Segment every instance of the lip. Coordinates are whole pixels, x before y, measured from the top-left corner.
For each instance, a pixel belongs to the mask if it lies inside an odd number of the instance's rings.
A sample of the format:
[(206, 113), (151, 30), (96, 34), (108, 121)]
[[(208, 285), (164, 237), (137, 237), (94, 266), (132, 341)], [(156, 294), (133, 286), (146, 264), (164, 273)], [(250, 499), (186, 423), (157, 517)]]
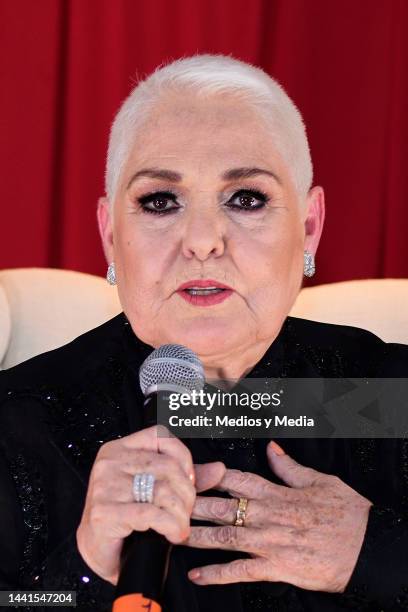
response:
[(218, 288), (225, 289), (232, 291), (232, 288), (226, 285), (214, 280), (210, 279), (197, 279), (186, 282), (178, 287), (177, 291), (182, 291), (194, 287), (203, 288), (210, 287), (214, 287)]
[[(189, 281), (181, 285), (177, 290), (178, 295), (181, 297), (191, 305), (204, 307), (218, 304), (224, 301), (232, 295), (233, 291), (230, 287), (217, 281), (209, 279), (198, 279)], [(190, 295), (186, 290), (193, 287), (199, 288), (214, 287), (222, 289), (224, 290), (218, 294), (204, 296)]]

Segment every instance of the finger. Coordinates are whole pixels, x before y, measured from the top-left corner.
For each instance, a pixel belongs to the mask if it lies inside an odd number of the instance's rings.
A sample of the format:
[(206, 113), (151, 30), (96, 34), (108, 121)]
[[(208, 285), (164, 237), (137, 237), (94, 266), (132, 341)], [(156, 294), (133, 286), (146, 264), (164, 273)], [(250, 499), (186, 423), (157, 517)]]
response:
[(122, 438), (109, 441), (102, 446), (100, 452), (109, 451), (118, 447), (122, 447), (134, 449), (141, 449), (154, 452), (158, 452), (158, 426), (152, 426), (130, 434)]
[(197, 491), (200, 492), (216, 487), (221, 481), (226, 471), (225, 465), (221, 462), (214, 462), (203, 464), (194, 464), (195, 472), (195, 486)]
[[(209, 497), (197, 496), (195, 502), (192, 514), (193, 519), (210, 521), (222, 525), (233, 525), (236, 519), (239, 500), (234, 498), (233, 499), (216, 497)], [(247, 506), (245, 520), (245, 527), (258, 527), (264, 524), (264, 516), (265, 512), (264, 507), (259, 504), (256, 500), (249, 500)]]
[(243, 472), (239, 470), (227, 469), (219, 485), (215, 487), (218, 490), (227, 492), (232, 496), (237, 498), (242, 497), (261, 500), (273, 496), (284, 499), (291, 495), (289, 487), (278, 485), (269, 481), (258, 475), (248, 472)]
[(216, 527), (191, 527), (190, 535), (184, 544), (195, 548), (233, 550), (251, 553), (260, 553), (263, 548), (263, 541), (262, 530), (251, 528), (246, 528), (231, 525)]
[[(133, 493), (133, 477), (120, 471), (112, 478), (103, 480), (99, 479), (92, 484), (92, 498), (95, 503), (107, 503), (111, 502), (122, 503), (136, 503)], [(172, 488), (167, 480), (155, 480), (153, 491), (153, 504), (176, 514), (180, 516), (184, 515), (190, 517), (195, 498), (194, 488), (187, 482), (189, 490), (185, 495), (181, 495), (181, 487)]]
[(191, 507), (189, 503), (170, 487), (168, 483), (164, 481), (159, 481), (155, 483), (154, 489), (153, 504), (158, 507), (174, 515), (175, 518), (189, 523), (191, 514)]
[[(192, 519), (211, 521), (217, 524), (224, 525), (231, 525), (234, 523), (238, 506), (238, 500), (236, 499), (208, 497), (197, 496), (195, 502), (192, 514)], [(245, 524), (251, 526), (249, 522), (245, 518)]]
[(266, 572), (266, 563), (264, 559), (239, 559), (226, 564), (216, 564), (193, 569), (189, 571), (188, 576), (194, 583), (199, 585), (220, 584), (227, 584), (241, 582), (249, 582), (269, 580), (279, 580), (279, 578), (272, 576), (270, 571)]
[(172, 543), (181, 543), (189, 536), (190, 528), (188, 521), (178, 519), (172, 514), (151, 504), (132, 503), (126, 504), (117, 504), (107, 503), (105, 504), (97, 504), (92, 507), (89, 517), (89, 521), (99, 541), (103, 542), (106, 538), (113, 539), (122, 539), (129, 535), (132, 531), (144, 531), (152, 529), (163, 535)]
[(187, 476), (193, 481), (194, 479), (194, 472), (192, 456), (188, 448), (177, 438), (173, 436), (163, 426), (154, 426), (129, 435), (122, 439), (123, 444), (128, 448), (152, 451), (167, 455), (172, 457), (180, 463)]
[[(275, 500), (258, 501), (252, 499), (248, 501), (245, 518), (245, 527), (266, 528), (277, 526), (291, 527), (293, 529), (307, 529), (316, 525), (316, 514), (313, 506), (308, 503), (289, 503), (285, 501)], [(238, 507), (238, 499), (233, 499), (214, 497), (197, 496), (194, 504), (191, 519), (210, 521), (220, 525), (230, 525), (234, 524)]]
[(188, 504), (192, 506), (194, 502), (196, 493), (193, 483), (186, 475), (181, 467), (179, 462), (173, 457), (152, 452), (140, 450), (133, 454), (129, 452), (126, 462), (121, 462), (121, 470), (132, 477), (138, 473), (149, 473), (155, 476), (156, 480), (168, 481), (173, 489), (178, 492), (181, 497), (185, 497)]
[(129, 511), (129, 520), (132, 525), (134, 530), (142, 530), (152, 529), (164, 536), (173, 544), (180, 544), (188, 537), (190, 530), (189, 520), (185, 517), (176, 516), (174, 512), (164, 510), (151, 504), (137, 504), (141, 507), (135, 509), (135, 504), (131, 504), (130, 507), (126, 507), (125, 512)]
[(310, 535), (309, 530), (277, 525), (272, 525), (265, 529), (253, 528), (230, 525), (219, 527), (191, 527), (189, 538), (184, 544), (196, 548), (234, 550), (270, 557), (272, 547), (283, 547), (286, 549), (293, 547), (299, 551), (301, 547), (306, 547), (315, 542), (316, 538), (315, 534)]
[(310, 468), (297, 463), (294, 459), (284, 452), (282, 448), (272, 440), (267, 447), (267, 455), (269, 464), (272, 470), (278, 477), (291, 487), (296, 488), (304, 488), (313, 486), (321, 482), (327, 475)]

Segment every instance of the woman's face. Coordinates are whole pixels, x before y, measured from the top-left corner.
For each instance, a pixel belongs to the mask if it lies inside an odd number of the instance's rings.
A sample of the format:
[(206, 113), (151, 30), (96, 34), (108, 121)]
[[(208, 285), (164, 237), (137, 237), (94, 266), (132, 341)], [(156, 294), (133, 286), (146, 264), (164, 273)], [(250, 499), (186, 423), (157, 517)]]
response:
[(154, 347), (167, 343), (184, 344), (208, 360), (235, 355), (253, 345), (270, 344), (276, 336), (295, 299), (301, 285), (304, 249), (316, 250), (323, 219), (323, 191), (315, 187), (304, 202), (300, 202), (287, 167), (276, 150), (273, 137), (253, 110), (230, 96), (217, 96), (203, 101), (187, 95), (172, 94), (156, 107), (140, 130), (124, 170), (111, 215), (107, 201), (100, 202), (98, 214), (107, 259), (115, 262), (119, 296), (124, 310), (137, 336)]

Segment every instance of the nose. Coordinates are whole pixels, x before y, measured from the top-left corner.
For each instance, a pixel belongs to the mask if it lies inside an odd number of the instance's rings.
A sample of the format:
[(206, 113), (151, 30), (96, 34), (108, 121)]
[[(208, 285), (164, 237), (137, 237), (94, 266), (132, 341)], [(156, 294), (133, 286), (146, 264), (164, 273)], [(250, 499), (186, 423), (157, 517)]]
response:
[(195, 258), (202, 262), (206, 260), (210, 257), (219, 257), (225, 252), (225, 229), (223, 221), (218, 211), (210, 211), (196, 210), (190, 212), (186, 217), (182, 239), (182, 251), (184, 256), (188, 259)]

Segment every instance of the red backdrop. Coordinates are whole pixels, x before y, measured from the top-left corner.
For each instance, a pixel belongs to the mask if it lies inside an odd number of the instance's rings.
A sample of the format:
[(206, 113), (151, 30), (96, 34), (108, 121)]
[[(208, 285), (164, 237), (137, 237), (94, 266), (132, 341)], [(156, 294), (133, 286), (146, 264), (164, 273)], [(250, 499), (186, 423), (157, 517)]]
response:
[(103, 192), (104, 160), (109, 126), (118, 107), (138, 75), (145, 75), (165, 60), (200, 52), (228, 53), (261, 66), (281, 82), (303, 112), (308, 128), (315, 168), (315, 183), (325, 186), (328, 217), (317, 260), (318, 273), (313, 281), (318, 283), (366, 277), (408, 277), (408, 0), (205, 0), (0, 0), (1, 150), (1, 212), (0, 267), (37, 266), (61, 267), (102, 274), (106, 271), (95, 223), (96, 200)]

